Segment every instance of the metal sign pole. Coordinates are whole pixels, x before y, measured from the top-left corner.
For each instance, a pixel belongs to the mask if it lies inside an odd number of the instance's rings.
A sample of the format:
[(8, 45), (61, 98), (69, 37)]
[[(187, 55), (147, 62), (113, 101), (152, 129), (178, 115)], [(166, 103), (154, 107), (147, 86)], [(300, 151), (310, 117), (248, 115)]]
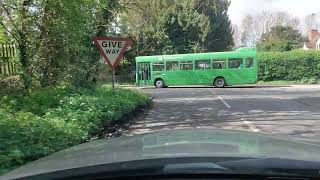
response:
[(114, 95), (115, 92), (115, 71), (113, 68), (112, 73), (112, 91)]
[(145, 63), (144, 64), (144, 69), (143, 73), (144, 79), (144, 85), (148, 84), (146, 82), (146, 77), (147, 67)]

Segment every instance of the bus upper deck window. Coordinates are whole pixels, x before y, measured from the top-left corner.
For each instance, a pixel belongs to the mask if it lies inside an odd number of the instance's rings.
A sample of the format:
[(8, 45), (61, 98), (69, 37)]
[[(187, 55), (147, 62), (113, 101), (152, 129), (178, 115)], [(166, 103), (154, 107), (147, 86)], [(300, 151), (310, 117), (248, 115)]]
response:
[(253, 68), (253, 58), (251, 57), (247, 58), (246, 59), (246, 63), (245, 61), (246, 65), (246, 68)]
[(154, 63), (153, 64), (153, 71), (164, 71), (165, 65), (164, 67), (164, 62), (156, 62)]

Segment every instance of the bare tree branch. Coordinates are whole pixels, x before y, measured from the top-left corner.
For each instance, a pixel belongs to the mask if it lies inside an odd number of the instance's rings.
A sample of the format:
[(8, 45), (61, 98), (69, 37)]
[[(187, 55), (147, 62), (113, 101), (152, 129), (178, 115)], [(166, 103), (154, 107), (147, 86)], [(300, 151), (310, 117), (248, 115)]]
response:
[(259, 39), (260, 39), (261, 35), (267, 33), (275, 26), (290, 26), (294, 28), (294, 29), (298, 29), (299, 27), (299, 21), (296, 17), (292, 16), (286, 12), (278, 11), (263, 11), (262, 13), (256, 14), (252, 16), (250, 15), (246, 16), (243, 20), (242, 29), (242, 44), (248, 45), (250, 46), (254, 46)]

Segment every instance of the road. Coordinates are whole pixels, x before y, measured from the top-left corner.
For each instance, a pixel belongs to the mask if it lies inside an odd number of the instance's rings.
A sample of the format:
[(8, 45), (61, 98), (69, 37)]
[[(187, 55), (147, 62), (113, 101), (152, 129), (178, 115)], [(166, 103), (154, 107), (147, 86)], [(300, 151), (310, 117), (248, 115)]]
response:
[(154, 105), (141, 119), (134, 122), (127, 131), (127, 135), (132, 135), (157, 131), (187, 128), (201, 128), (224, 129), (240, 130), (261, 133), (271, 134), (303, 140), (310, 141), (320, 141), (320, 86), (284, 86), (280, 87), (254, 86), (243, 86), (218, 89), (210, 87), (180, 87), (159, 89), (151, 88), (145, 88), (140, 90), (153, 97)]

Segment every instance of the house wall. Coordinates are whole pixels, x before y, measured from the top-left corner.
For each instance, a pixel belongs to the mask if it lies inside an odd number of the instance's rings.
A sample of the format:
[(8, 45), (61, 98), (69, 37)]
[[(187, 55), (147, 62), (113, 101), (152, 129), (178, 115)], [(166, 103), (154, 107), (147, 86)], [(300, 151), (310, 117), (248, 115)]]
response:
[(316, 49), (319, 50), (320, 50), (320, 38), (318, 38), (316, 45)]
[(308, 38), (309, 42), (315, 42), (316, 41), (320, 34), (318, 31), (319, 30), (312, 29), (308, 34)]

